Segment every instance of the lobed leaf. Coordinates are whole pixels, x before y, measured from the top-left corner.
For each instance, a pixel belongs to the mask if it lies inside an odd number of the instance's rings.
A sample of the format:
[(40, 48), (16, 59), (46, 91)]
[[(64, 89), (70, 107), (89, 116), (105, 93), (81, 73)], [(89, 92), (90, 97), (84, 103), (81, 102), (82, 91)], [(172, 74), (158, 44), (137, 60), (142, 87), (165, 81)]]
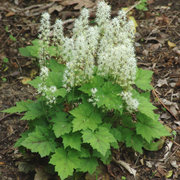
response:
[(143, 154), (142, 146), (143, 147), (144, 146), (143, 142), (143, 138), (141, 136), (134, 133), (129, 140), (127, 137), (126, 142), (126, 147), (132, 147), (133, 149), (141, 154)]
[(110, 164), (111, 160), (112, 160), (112, 155), (110, 150), (108, 149), (104, 157), (100, 152), (99, 153), (96, 149), (94, 150), (93, 151), (93, 156), (100, 158), (100, 159), (103, 163), (107, 165)]
[(75, 168), (79, 168), (80, 161), (76, 155), (73, 150), (70, 150), (67, 154), (67, 151), (63, 148), (58, 148), (55, 150), (55, 154), (53, 154), (49, 162), (55, 166), (55, 171), (58, 172), (59, 177), (60, 175), (61, 180), (63, 180), (69, 176), (69, 175), (73, 175), (74, 170)]
[(66, 96), (67, 92), (65, 88), (59, 88), (61, 89), (57, 89), (57, 90), (54, 94), (55, 98), (56, 97), (60, 96), (64, 98)]
[(14, 107), (12, 107), (8, 109), (6, 109), (0, 112), (11, 113), (11, 114), (14, 113), (18, 113), (16, 112), (20, 113), (26, 111), (28, 111), (28, 109), (27, 105), (31, 103), (32, 103), (29, 99), (28, 101), (24, 102), (26, 101), (16, 102), (16, 106)]
[(98, 165), (98, 163), (97, 158), (93, 157), (89, 157), (91, 158), (81, 158), (80, 161), (81, 166), (78, 168), (77, 167), (77, 171), (88, 172), (91, 174), (93, 174), (95, 172), (96, 168)]
[(102, 121), (99, 113), (92, 112), (94, 111), (94, 107), (91, 104), (84, 101), (82, 102), (85, 104), (80, 104), (78, 108), (76, 108), (69, 112), (75, 117), (72, 122), (73, 126), (73, 132), (80, 130), (84, 130), (88, 129), (95, 130)]
[(43, 157), (48, 156), (51, 152), (55, 152), (55, 150), (57, 146), (56, 141), (55, 143), (55, 138), (54, 133), (50, 130), (46, 128), (38, 126), (36, 126), (36, 130), (33, 132), (28, 134), (28, 137), (20, 144), (22, 145), (29, 149), (33, 152), (38, 152), (42, 158)]
[(154, 121), (147, 116), (143, 114), (139, 113), (138, 112), (137, 119), (136, 128), (137, 134), (139, 134), (149, 143), (155, 138), (159, 138), (163, 136), (169, 136), (170, 134), (165, 128), (158, 120), (156, 121)]
[(138, 110), (142, 113), (146, 115), (152, 119), (153, 119), (155, 118), (153, 110), (158, 109), (150, 103), (148, 98), (144, 97), (145, 94), (143, 93), (142, 97), (141, 94), (140, 95), (137, 91), (133, 90), (132, 93), (133, 93), (133, 97), (135, 97), (138, 101), (139, 103)]
[(137, 68), (135, 83), (136, 86), (141, 89), (144, 90), (144, 91), (153, 89), (154, 88), (150, 85), (151, 79), (153, 72), (154, 71), (150, 71), (139, 68)]
[(44, 111), (42, 103), (45, 103), (41, 101), (37, 101), (39, 102), (35, 102), (27, 105), (28, 110), (25, 114), (21, 119), (22, 120), (32, 120), (43, 115), (44, 113)]
[(114, 137), (117, 141), (115, 142), (110, 143), (110, 145), (116, 149), (118, 149), (119, 148), (117, 140), (118, 141), (120, 141), (118, 142), (122, 141), (122, 136), (120, 131), (116, 128), (111, 128), (112, 124), (108, 123), (104, 123), (103, 122), (102, 127), (106, 127), (109, 131)]
[(79, 132), (74, 132), (76, 133), (71, 133), (63, 135), (62, 136), (64, 147), (65, 148), (69, 146), (72, 148), (77, 149), (75, 150), (81, 151), (81, 143), (82, 145), (81, 137), (81, 133)]
[(91, 145), (93, 149), (97, 149), (97, 151), (101, 153), (104, 157), (108, 149), (110, 149), (110, 143), (115, 142), (116, 142), (116, 140), (110, 132), (109, 134), (109, 130), (107, 128), (103, 127), (99, 127), (99, 130), (94, 132), (90, 130), (87, 130), (83, 132), (83, 141), (86, 143), (90, 143), (90, 145)]
[(88, 95), (92, 95), (91, 89), (94, 88), (96, 88), (102, 86), (103, 82), (104, 84), (104, 79), (102, 77), (95, 75), (97, 76), (93, 77), (93, 79), (91, 79), (89, 83), (84, 84), (78, 89), (80, 90), (88, 94)]
[(53, 126), (52, 130), (53, 129), (55, 134), (57, 138), (67, 133), (70, 133), (71, 131), (72, 126), (71, 119), (72, 121), (72, 116), (68, 117), (68, 114), (65, 112), (60, 112), (56, 113), (56, 116), (51, 119), (51, 122), (54, 122)]
[(118, 129), (121, 132), (122, 136), (122, 141), (124, 141), (125, 142), (127, 147), (131, 147), (136, 151), (142, 154), (143, 152), (142, 148), (143, 146), (143, 138), (139, 135), (137, 135), (135, 130), (132, 130), (123, 126), (118, 126), (117, 130)]
[(28, 85), (29, 84), (35, 88), (38, 89), (39, 88), (39, 84), (43, 83), (42, 82), (41, 78), (38, 76), (36, 78), (31, 81), (28, 81)]
[(29, 48), (19, 48), (19, 51), (22, 56), (31, 57), (32, 57), (31, 52), (27, 49)]
[(54, 72), (62, 73), (63, 74), (65, 67), (64, 65), (58, 63), (57, 60), (51, 58), (49, 62), (48, 67)]
[(90, 157), (90, 152), (88, 148), (83, 148), (82, 146), (81, 151), (80, 153), (79, 151), (79, 157), (80, 157), (83, 158), (81, 157), (85, 158)]
[(99, 100), (97, 103), (98, 108), (102, 106), (103, 105), (105, 105), (109, 110), (114, 109), (120, 109), (123, 102), (121, 97), (117, 95), (122, 91), (122, 89), (119, 85), (113, 84), (109, 81), (110, 82), (105, 82), (102, 88), (97, 88), (96, 98), (100, 99)]
[(31, 132), (34, 130), (30, 129), (26, 131), (21, 134), (21, 138), (18, 139), (15, 144), (14, 147), (19, 147), (23, 144), (20, 144), (27, 138), (29, 133), (33, 133)]
[(51, 86), (56, 86), (58, 89), (62, 87), (63, 83), (62, 82), (63, 74), (58, 72), (51, 71), (50, 73), (49, 71), (49, 74), (46, 80), (44, 81), (46, 81), (46, 85), (50, 87)]

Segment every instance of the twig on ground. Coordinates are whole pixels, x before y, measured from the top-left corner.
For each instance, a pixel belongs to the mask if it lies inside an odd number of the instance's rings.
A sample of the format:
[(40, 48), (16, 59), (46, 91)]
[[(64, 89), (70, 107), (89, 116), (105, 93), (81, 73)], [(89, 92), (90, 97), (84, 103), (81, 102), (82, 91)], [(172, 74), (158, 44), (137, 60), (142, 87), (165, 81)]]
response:
[(19, 67), (19, 69), (22, 75), (22, 69), (18, 60), (19, 59), (15, 59)]
[(157, 97), (160, 102), (170, 113), (177, 121), (179, 121), (175, 115), (169, 110), (170, 109), (166, 107), (162, 102), (156, 93), (154, 89), (152, 91), (155, 96)]
[(172, 140), (173, 143), (179, 147), (180, 147), (180, 144), (179, 144), (176, 142)]
[(142, 2), (140, 1), (136, 3), (124, 12), (128, 13), (130, 11), (136, 6)]
[(0, 119), (0, 121), (1, 121), (8, 117), (12, 115), (23, 115), (25, 114), (15, 113), (11, 113), (13, 114), (8, 114)]
[(173, 21), (177, 16), (180, 12), (177, 12), (175, 16), (173, 18), (169, 23), (167, 26), (166, 32), (167, 32), (169, 27)]

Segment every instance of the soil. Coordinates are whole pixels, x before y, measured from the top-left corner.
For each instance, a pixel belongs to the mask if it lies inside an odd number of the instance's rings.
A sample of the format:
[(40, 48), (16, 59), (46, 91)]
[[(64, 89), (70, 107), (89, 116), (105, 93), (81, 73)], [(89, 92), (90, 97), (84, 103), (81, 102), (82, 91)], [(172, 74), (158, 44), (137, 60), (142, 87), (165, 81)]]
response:
[[(135, 45), (137, 58), (138, 67), (150, 70), (154, 72), (151, 85), (156, 89), (152, 93), (151, 101), (157, 108), (156, 113), (160, 114), (160, 121), (172, 129), (178, 134), (170, 138), (166, 137), (162, 148), (155, 152), (144, 150), (143, 155), (139, 155), (131, 149), (122, 146), (118, 151), (113, 152), (113, 156), (118, 160), (122, 160), (126, 162), (137, 171), (136, 175), (136, 179), (141, 180), (147, 180), (180, 179), (180, 126), (179, 115), (180, 101), (179, 97), (180, 93), (180, 0), (148, 0), (148, 11), (142, 12), (136, 9), (132, 9), (131, 14), (135, 18), (138, 25), (136, 35)], [(41, 13), (48, 10), (48, 8), (41, 9), (39, 14), (28, 15), (17, 10), (17, 2), (19, 8), (27, 8), (33, 5), (37, 6), (41, 4), (45, 6), (51, 1), (39, 0), (34, 0), (30, 1), (22, 0), (17, 1), (9, 0), (8, 2), (4, 0), (0, 2), (0, 80), (0, 111), (15, 106), (16, 102), (20, 101), (24, 101), (28, 99), (34, 100), (37, 94), (35, 89), (31, 86), (26, 84), (27, 78), (33, 79), (39, 72), (37, 60), (32, 58), (23, 57), (19, 52), (19, 48), (31, 45), (31, 41), (38, 38), (38, 30)], [(43, 166), (47, 159), (42, 160), (36, 155), (27, 150), (25, 156), (18, 152), (18, 149), (13, 146), (22, 133), (28, 129), (27, 122), (19, 119), (24, 115), (16, 113), (11, 115), (0, 113), (0, 179), (5, 180), (33, 180), (35, 175), (34, 167), (31, 172), (23, 173), (20, 165), (24, 162), (36, 167), (36, 169)], [(104, 178), (100, 177), (99, 179), (121, 179), (124, 177), (129, 180), (134, 178), (126, 169), (113, 162), (105, 168), (105, 174), (109, 174)], [(73, 9), (74, 5), (68, 5), (61, 12), (55, 11), (51, 12), (52, 24), (58, 18), (68, 19), (67, 12), (71, 13), (71, 19), (73, 13), (77, 13), (80, 11)], [(108, 0), (109, 4), (111, 4), (113, 12), (116, 12), (123, 7), (128, 7), (135, 4), (135, 0)], [(64, 26), (66, 35), (70, 33), (72, 29), (72, 23), (66, 23)], [(58, 179), (57, 174), (48, 177), (50, 179)], [(168, 105), (164, 100), (168, 100), (171, 104)], [(17, 11), (9, 10), (14, 7)], [(165, 156), (168, 150), (168, 156)]]

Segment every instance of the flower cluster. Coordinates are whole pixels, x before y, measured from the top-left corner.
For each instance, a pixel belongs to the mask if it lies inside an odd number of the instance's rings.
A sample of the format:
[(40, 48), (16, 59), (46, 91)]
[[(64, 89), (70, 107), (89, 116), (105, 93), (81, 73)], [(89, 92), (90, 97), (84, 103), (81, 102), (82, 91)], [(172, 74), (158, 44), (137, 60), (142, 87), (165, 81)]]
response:
[[(63, 29), (62, 20), (57, 19), (55, 24), (54, 25), (53, 37), (52, 39), (54, 43), (54, 46), (57, 47), (56, 56), (58, 58), (60, 58), (60, 54), (62, 50), (62, 45), (65, 41), (65, 39), (63, 33)], [(61, 62), (61, 59), (58, 61)]]
[(134, 110), (137, 110), (139, 103), (137, 100), (138, 99), (133, 99), (132, 97), (132, 93), (130, 92), (122, 92), (121, 94), (122, 98), (126, 103), (127, 104), (127, 108), (126, 108), (130, 113)]
[[(63, 24), (61, 20), (57, 20), (54, 26), (53, 42), (56, 47), (58, 52), (57, 57), (59, 62), (66, 64), (66, 68), (63, 75), (63, 86), (68, 92), (76, 86), (80, 86), (87, 82), (95, 76), (93, 75), (99, 75), (103, 77), (108, 77), (115, 83), (126, 89), (126, 95), (122, 93), (122, 96), (128, 105), (128, 110), (130, 111), (137, 108), (137, 104), (135, 100), (132, 99), (129, 89), (134, 82), (136, 75), (136, 66), (135, 51), (133, 46), (134, 32), (134, 22), (127, 20), (126, 15), (124, 11), (119, 11), (118, 16), (111, 20), (111, 8), (104, 2), (99, 2), (96, 15), (96, 25), (90, 26), (88, 21), (89, 13), (86, 8), (83, 9), (79, 18), (75, 20), (72, 37), (64, 37), (63, 32)], [(48, 49), (50, 41), (49, 38), (50, 30), (49, 14), (45, 12), (42, 16), (40, 32), (41, 31), (40, 37), (42, 45), (40, 55), (41, 63), (44, 67), (43, 58), (48, 60)], [(43, 75), (43, 71), (39, 74)]]
[(57, 90), (56, 86), (50, 86), (49, 88), (45, 85), (42, 83), (39, 84), (38, 93), (41, 93), (43, 97), (44, 96), (45, 96), (47, 100), (46, 103), (48, 105), (51, 107), (52, 107), (51, 104), (55, 104), (56, 102), (56, 96), (55, 98), (54, 94)]
[(64, 74), (64, 80), (63, 78), (64, 86), (64, 87), (69, 89), (71, 87), (77, 86), (82, 84), (93, 77), (94, 68), (94, 64), (99, 38), (99, 30), (97, 26), (93, 27), (88, 26), (88, 21), (89, 13), (87, 9), (83, 9), (79, 18), (78, 20), (77, 18), (74, 24), (73, 35), (71, 38), (65, 38), (65, 41), (62, 47), (63, 47), (62, 57), (63, 59), (66, 63), (66, 70)]
[(48, 52), (50, 41), (50, 15), (48, 13), (44, 13), (42, 14), (41, 25), (39, 31), (41, 32), (38, 37), (39, 37), (40, 41), (39, 39), (39, 48), (40, 46), (39, 53), (39, 62), (40, 66), (44, 66), (46, 65), (46, 61), (49, 57), (49, 50)]
[(65, 88), (81, 85), (93, 77), (94, 69), (94, 65), (98, 65), (98, 70), (97, 74), (103, 76), (108, 76), (113, 78), (114, 82), (121, 86), (126, 88), (130, 86), (134, 83), (136, 71), (136, 62), (133, 44), (134, 32), (134, 26), (133, 22), (127, 20), (124, 12), (122, 11), (119, 12), (118, 16), (110, 20), (110, 6), (103, 2), (99, 2), (96, 17), (96, 21), (97, 25), (93, 26), (88, 26), (88, 20), (89, 14), (87, 9), (83, 9), (79, 18), (75, 22), (73, 31), (74, 35), (70, 38), (65, 38), (64, 44), (62, 45), (63, 47), (62, 59), (67, 62), (66, 65), (66, 69), (63, 82)]
[(115, 82), (121, 86), (126, 87), (127, 87), (133, 84), (135, 79), (136, 71), (136, 62), (134, 50), (133, 43), (132, 39), (134, 38), (133, 26), (134, 26), (132, 21), (127, 21), (125, 15), (123, 11), (120, 11), (118, 17), (116, 17), (103, 29), (103, 33), (102, 38), (101, 38), (97, 56), (98, 56), (98, 74), (102, 76), (106, 76), (107, 75), (113, 78)]
[(40, 70), (40, 76), (42, 83), (38, 84), (39, 88), (38, 86), (38, 91), (39, 95), (41, 92), (42, 96), (45, 96), (47, 100), (47, 104), (51, 106), (50, 104), (55, 103), (56, 103), (56, 99), (54, 95), (54, 94), (57, 90), (56, 86), (53, 86), (47, 87), (45, 81), (47, 78), (49, 74), (49, 69), (47, 67), (43, 66), (42, 66)]
[(99, 100), (100, 99), (96, 98), (97, 88), (93, 88), (91, 89), (92, 95), (92, 97), (88, 99), (88, 102), (91, 102), (93, 106), (95, 106)]

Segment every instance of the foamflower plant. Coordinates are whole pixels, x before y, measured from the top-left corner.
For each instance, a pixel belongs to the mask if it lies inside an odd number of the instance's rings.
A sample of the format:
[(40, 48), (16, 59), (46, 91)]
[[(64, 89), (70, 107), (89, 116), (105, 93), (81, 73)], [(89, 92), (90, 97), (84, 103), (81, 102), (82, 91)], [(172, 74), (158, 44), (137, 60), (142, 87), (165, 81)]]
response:
[[(127, 147), (131, 147), (136, 151), (142, 154), (143, 150), (142, 148), (153, 143), (154, 138), (170, 135), (158, 120), (160, 116), (152, 111), (157, 108), (150, 103), (150, 91), (152, 87), (150, 83), (153, 72), (137, 68), (134, 45), (134, 26), (133, 22), (127, 19), (124, 11), (119, 11), (118, 16), (112, 19), (110, 6), (103, 2), (99, 2), (96, 15), (95, 25), (90, 26), (88, 9), (82, 9), (81, 14), (75, 21), (71, 37), (65, 37), (63, 33), (63, 24), (61, 20), (56, 20), (52, 34), (50, 27), (50, 15), (47, 13), (42, 14), (39, 40), (34, 41), (34, 48), (29, 46), (19, 51), (24, 55), (38, 57), (40, 66), (40, 75), (33, 80), (29, 84), (37, 88), (38, 97), (36, 101), (29, 100), (27, 101), (17, 102), (17, 106), (3, 111), (8, 113), (21, 112), (27, 112), (20, 120), (27, 120), (30, 128), (25, 132), (21, 134), (21, 138), (17, 140), (15, 147), (23, 147), (31, 150), (31, 152), (39, 153), (41, 157), (49, 156), (49, 164), (53, 165), (56, 171), (62, 180), (70, 176), (75, 172), (88, 172), (92, 174), (96, 169), (100, 161), (108, 165), (111, 161), (111, 149), (119, 149), (118, 142), (124, 142)], [(142, 94), (136, 89), (141, 89)]]

